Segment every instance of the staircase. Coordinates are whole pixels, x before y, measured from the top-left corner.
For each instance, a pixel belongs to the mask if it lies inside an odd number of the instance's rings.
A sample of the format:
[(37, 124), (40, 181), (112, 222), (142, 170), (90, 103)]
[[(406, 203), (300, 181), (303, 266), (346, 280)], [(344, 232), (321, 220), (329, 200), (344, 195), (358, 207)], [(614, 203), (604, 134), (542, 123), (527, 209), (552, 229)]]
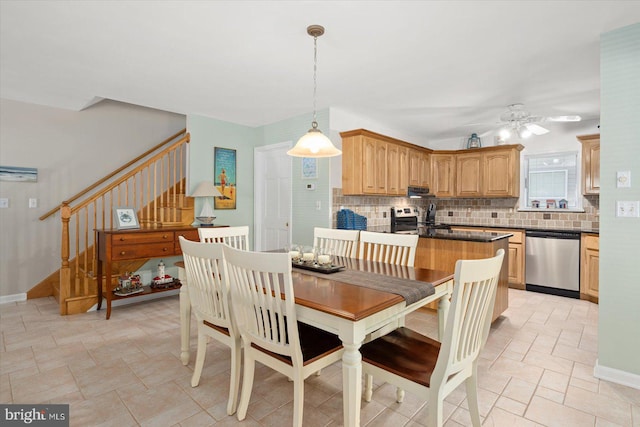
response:
[[(160, 228), (164, 226), (189, 225), (194, 221), (193, 198), (186, 196), (186, 174), (189, 134), (183, 129), (74, 196), (40, 218), (44, 221), (59, 211), (61, 222), (61, 267), (27, 293), (28, 299), (54, 295), (60, 304), (60, 314), (64, 315), (85, 312), (97, 303), (96, 253), (94, 249), (95, 229), (115, 228), (113, 213), (115, 207), (131, 207), (136, 211), (142, 228)], [(137, 271), (146, 261), (141, 260), (115, 264), (111, 281), (115, 281), (120, 272)]]

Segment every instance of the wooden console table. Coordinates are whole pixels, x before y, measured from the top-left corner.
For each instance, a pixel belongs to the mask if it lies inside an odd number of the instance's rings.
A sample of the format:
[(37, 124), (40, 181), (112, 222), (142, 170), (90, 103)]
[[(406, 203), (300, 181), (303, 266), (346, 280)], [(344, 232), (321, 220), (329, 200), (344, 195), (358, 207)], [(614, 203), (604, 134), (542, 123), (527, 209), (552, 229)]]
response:
[(144, 292), (125, 296), (117, 296), (113, 294), (112, 277), (112, 262), (157, 258), (181, 255), (181, 250), (179, 242), (179, 236), (184, 236), (187, 240), (199, 241), (198, 228), (191, 226), (179, 226), (175, 227), (148, 228), (120, 230), (110, 229), (96, 230), (97, 264), (98, 310), (101, 309), (103, 297), (103, 277), (107, 277), (104, 289), (104, 296), (107, 306), (106, 319), (110, 318), (112, 300), (127, 298), (153, 293), (166, 291), (172, 289), (153, 289), (148, 286), (144, 286)]

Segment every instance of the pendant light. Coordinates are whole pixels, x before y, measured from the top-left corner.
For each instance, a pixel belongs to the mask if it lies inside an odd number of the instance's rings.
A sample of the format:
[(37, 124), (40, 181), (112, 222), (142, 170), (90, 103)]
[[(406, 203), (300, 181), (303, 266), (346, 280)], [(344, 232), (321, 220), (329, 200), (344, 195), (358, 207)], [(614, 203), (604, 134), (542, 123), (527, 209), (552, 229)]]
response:
[(337, 156), (342, 154), (341, 150), (337, 149), (332, 143), (330, 139), (321, 132), (318, 128), (318, 124), (316, 120), (316, 102), (317, 80), (317, 38), (324, 34), (324, 27), (317, 25), (312, 25), (307, 28), (307, 33), (314, 38), (314, 79), (313, 102), (313, 117), (312, 126), (306, 134), (301, 137), (293, 148), (287, 152), (288, 155), (296, 157), (316, 158)]

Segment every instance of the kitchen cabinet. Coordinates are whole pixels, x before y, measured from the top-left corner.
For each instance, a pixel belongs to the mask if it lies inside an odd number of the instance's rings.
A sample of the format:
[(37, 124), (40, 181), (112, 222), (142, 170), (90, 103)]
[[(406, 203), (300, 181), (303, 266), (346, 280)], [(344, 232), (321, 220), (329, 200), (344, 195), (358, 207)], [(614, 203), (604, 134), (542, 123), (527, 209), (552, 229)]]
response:
[(582, 177), (583, 195), (599, 195), (600, 191), (600, 134), (592, 134), (590, 135), (578, 136), (577, 139), (582, 143)]
[(481, 197), (483, 194), (482, 177), (483, 167), (482, 163), (483, 159), (482, 153), (477, 151), (473, 153), (456, 154), (456, 176), (455, 195), (458, 197)]
[(362, 129), (341, 132), (343, 153), (342, 160), (342, 190), (344, 195), (407, 195), (407, 186), (428, 187), (434, 196), (447, 198), (518, 197), (520, 184), (520, 152), (524, 147), (520, 145), (497, 146), (467, 150), (435, 151)]
[(489, 232), (508, 233), (513, 235), (509, 238), (508, 251), (508, 273), (509, 287), (524, 290), (526, 285), (525, 280), (525, 234), (524, 230), (475, 227), (452, 226), (452, 230), (460, 231), (479, 232)]
[(409, 185), (414, 186), (430, 188), (431, 179), (430, 172), (430, 158), (429, 154), (421, 150), (411, 149), (409, 151)]
[[(420, 237), (416, 248), (415, 267), (454, 272), (456, 263), (460, 259), (481, 259), (495, 256), (498, 249), (508, 250), (508, 242), (506, 238), (490, 241), (466, 240)], [(508, 273), (506, 259), (501, 268), (492, 317), (492, 321), (496, 320), (508, 307), (508, 290), (509, 286)], [(435, 308), (433, 304), (427, 308)]]
[(416, 182), (425, 182), (424, 171), (428, 174), (428, 155), (430, 150), (419, 147), (409, 143), (362, 129), (341, 133), (343, 154), (342, 159), (342, 190), (344, 195), (406, 195), (408, 185), (423, 185), (413, 184), (414, 176)]
[(456, 166), (454, 154), (440, 154), (435, 152), (431, 154), (431, 162), (432, 170), (431, 177), (432, 192), (438, 197), (455, 197), (455, 166)]
[(409, 149), (406, 147), (394, 144), (387, 144), (387, 195), (406, 195), (407, 193), (409, 181)]
[(482, 165), (484, 169), (482, 185), (483, 185), (483, 197), (519, 197), (520, 184), (520, 156), (521, 146), (516, 145), (506, 149), (489, 151), (483, 153)]
[(586, 299), (598, 304), (599, 298), (599, 235), (591, 233), (583, 233), (581, 237), (581, 268), (580, 289), (581, 299)]

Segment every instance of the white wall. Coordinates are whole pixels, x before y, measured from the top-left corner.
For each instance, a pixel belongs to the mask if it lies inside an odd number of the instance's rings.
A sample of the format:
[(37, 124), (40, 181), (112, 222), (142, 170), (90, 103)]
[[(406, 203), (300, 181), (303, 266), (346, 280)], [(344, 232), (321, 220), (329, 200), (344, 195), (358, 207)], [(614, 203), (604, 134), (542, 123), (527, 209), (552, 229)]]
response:
[[(59, 213), (42, 222), (38, 217), (113, 170), (185, 127), (185, 116), (112, 101), (104, 101), (80, 112), (52, 108), (0, 99), (0, 163), (5, 166), (33, 167), (38, 169), (38, 182), (34, 183), (0, 181), (0, 197), (9, 199), (9, 209), (0, 209), (0, 296), (24, 293), (60, 267), (60, 221)], [(38, 209), (28, 209), (28, 198), (38, 198)]]

